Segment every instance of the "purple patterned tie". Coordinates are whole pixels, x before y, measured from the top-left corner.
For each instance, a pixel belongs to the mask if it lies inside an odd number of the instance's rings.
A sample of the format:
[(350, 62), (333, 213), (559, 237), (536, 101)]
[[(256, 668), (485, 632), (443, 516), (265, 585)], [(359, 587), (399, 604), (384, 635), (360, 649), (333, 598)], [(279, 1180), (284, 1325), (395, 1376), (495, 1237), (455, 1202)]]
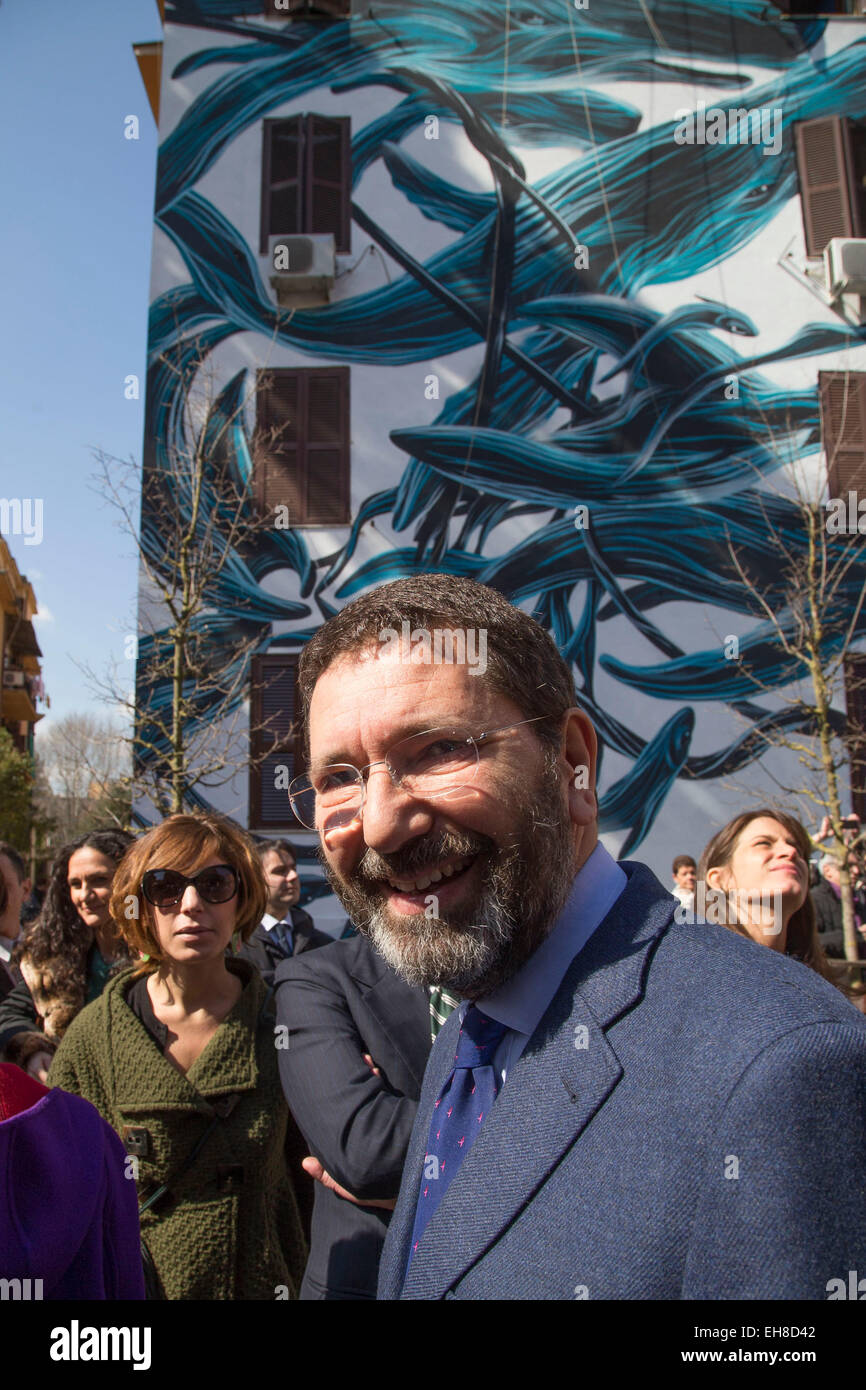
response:
[(483, 1013), (473, 1004), (467, 1010), (459, 1036), (453, 1067), (434, 1106), (411, 1243), (410, 1260), (419, 1247), (423, 1232), (476, 1138), (484, 1119), (495, 1101), (499, 1088), (497, 1074), (492, 1062), (496, 1049), (508, 1029)]

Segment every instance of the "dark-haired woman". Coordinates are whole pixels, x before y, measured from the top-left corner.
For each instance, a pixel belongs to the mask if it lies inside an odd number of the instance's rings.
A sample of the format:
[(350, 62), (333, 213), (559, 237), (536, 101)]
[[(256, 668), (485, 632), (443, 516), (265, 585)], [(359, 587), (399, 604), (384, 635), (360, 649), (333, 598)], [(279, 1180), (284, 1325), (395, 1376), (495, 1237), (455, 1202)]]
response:
[(812, 845), (807, 832), (796, 818), (785, 813), (765, 808), (740, 814), (713, 837), (704, 850), (697, 871), (697, 911), (709, 921), (719, 920), (713, 894), (725, 905), (720, 922), (742, 935), (802, 962), (843, 991), (859, 1007), (859, 991), (847, 989), (829, 962), (819, 941), (814, 909), (809, 892), (809, 861)]
[(134, 837), (117, 829), (105, 829), (87, 833), (62, 848), (52, 864), (45, 901), (38, 919), (27, 929), (12, 958), (23, 978), (0, 1004), (0, 1060), (17, 1064), (44, 1083), (51, 1057), (70, 1022), (85, 1004), (98, 997), (112, 972), (130, 965), (129, 949), (115, 927), (109, 910), (114, 871)]

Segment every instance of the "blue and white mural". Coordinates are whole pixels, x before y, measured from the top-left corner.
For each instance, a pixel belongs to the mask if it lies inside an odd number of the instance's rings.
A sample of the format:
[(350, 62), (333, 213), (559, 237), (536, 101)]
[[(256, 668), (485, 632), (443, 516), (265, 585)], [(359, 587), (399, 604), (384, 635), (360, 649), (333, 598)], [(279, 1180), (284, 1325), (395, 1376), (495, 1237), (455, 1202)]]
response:
[[(728, 541), (777, 612), (786, 601), (767, 533), (774, 526), (794, 551), (805, 544), (796, 507), (771, 487), (774, 473), (820, 449), (817, 367), (866, 367), (866, 335), (833, 315), (778, 266), (787, 243), (802, 239), (793, 129), (797, 122), (831, 113), (866, 119), (866, 33), (861, 26), (785, 21), (766, 0), (597, 0), (471, 5), (455, 0), (377, 0), (348, 21), (264, 21), (261, 3), (168, 0), (146, 424), (151, 454), (177, 507), (189, 506), (170, 470), (171, 443), (183, 445), (182, 396), (204, 350), (223, 381), (205, 429), (214, 432), (234, 416), (253, 365), (348, 364), (353, 368), (352, 527), (337, 531), (273, 529), (236, 554), (212, 585), (205, 626), (216, 665), (230, 667), (251, 637), (257, 651), (298, 650), (330, 612), (368, 587), (412, 572), (436, 570), (473, 576), (537, 615), (574, 666), (580, 697), (601, 732), (601, 826), (622, 855), (652, 842), (661, 872), (669, 849), (699, 851), (710, 830), (729, 813), (718, 789), (762, 755), (761, 728), (802, 723), (800, 712), (757, 697), (753, 678), (721, 651), (729, 631), (768, 690), (783, 688), (796, 674), (732, 561)], [(237, 187), (264, 118), (305, 109), (352, 113), (353, 257), (329, 305), (290, 311), (276, 305), (257, 244), (257, 207)], [(708, 110), (769, 112), (760, 140), (696, 143)], [(235, 420), (220, 464), (244, 481), (252, 464), (249, 433)], [(866, 559), (837, 600), (849, 606), (866, 581)], [(142, 517), (154, 563), (162, 550), (154, 516)], [(242, 778), (223, 806), (244, 818)], [(672, 805), (679, 829), (652, 837)], [(138, 661), (141, 690), (148, 686), (148, 643)], [(434, 373), (439, 396), (420, 389)]]

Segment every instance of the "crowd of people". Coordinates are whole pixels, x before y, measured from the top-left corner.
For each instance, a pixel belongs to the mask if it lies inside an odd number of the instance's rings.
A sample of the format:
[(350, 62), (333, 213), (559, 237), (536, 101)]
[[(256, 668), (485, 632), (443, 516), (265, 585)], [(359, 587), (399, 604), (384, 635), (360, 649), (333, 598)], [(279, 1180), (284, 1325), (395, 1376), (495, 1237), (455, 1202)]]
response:
[[(353, 923), (337, 943), (301, 907), (296, 848), (286, 839), (257, 842), (225, 817), (203, 812), (174, 815), (136, 837), (112, 828), (84, 834), (56, 854), (37, 916), (20, 927), (30, 885), (22, 855), (0, 842), (0, 1160), (12, 1164), (0, 1222), (2, 1277), (44, 1279), (47, 1298), (368, 1299), (378, 1297), (818, 1297), (840, 1262), (866, 1261), (862, 1084), (866, 1077), (864, 990), (832, 957), (842, 955), (837, 859), (822, 858), (819, 882), (809, 881), (814, 840), (788, 812), (767, 807), (739, 814), (694, 858), (676, 856), (671, 894), (640, 864), (617, 865), (597, 841), (597, 797), (574, 770), (595, 765), (595, 735), (553, 642), (535, 622), (474, 582), (430, 575), (385, 586), (332, 618), (309, 645), (301, 666), (310, 771), (290, 789), (297, 818), (318, 830), (326, 876)], [(487, 629), (489, 677), (476, 683), (462, 670), (382, 661), (374, 637), (396, 616)], [(718, 1180), (731, 1154), (746, 1168), (738, 1186)], [(714, 893), (723, 915), (701, 911)]]

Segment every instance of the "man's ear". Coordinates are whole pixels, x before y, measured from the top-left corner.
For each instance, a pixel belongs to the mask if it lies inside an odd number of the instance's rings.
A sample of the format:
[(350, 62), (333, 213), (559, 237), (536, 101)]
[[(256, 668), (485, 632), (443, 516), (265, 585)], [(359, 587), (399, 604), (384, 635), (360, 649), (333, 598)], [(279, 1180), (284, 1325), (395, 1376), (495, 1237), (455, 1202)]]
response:
[(571, 819), (574, 824), (585, 826), (596, 822), (598, 814), (598, 806), (595, 787), (597, 760), (597, 737), (594, 727), (585, 713), (578, 708), (571, 708), (565, 717), (562, 736), (562, 753), (569, 779), (568, 802)]

